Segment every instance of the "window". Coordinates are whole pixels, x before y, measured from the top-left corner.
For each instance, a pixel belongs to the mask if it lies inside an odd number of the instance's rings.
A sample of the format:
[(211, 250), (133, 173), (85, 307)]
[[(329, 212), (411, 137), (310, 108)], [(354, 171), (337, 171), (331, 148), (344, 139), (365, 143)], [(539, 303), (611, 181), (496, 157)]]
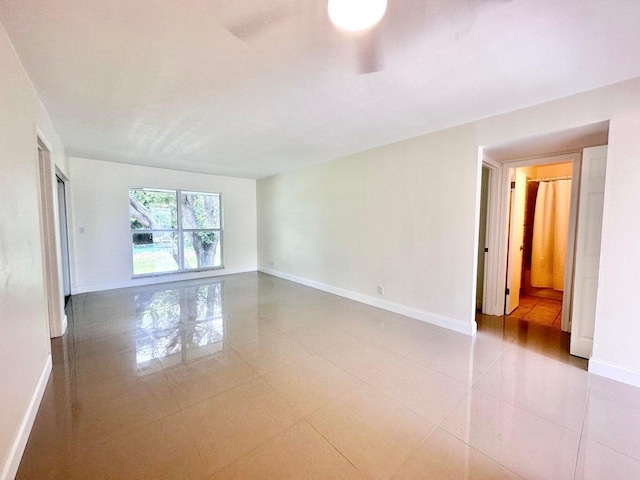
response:
[(133, 254), (133, 275), (140, 275), (222, 268), (222, 242), (221, 197), (219, 193), (209, 193), (141, 188), (130, 188), (129, 193), (129, 204)]

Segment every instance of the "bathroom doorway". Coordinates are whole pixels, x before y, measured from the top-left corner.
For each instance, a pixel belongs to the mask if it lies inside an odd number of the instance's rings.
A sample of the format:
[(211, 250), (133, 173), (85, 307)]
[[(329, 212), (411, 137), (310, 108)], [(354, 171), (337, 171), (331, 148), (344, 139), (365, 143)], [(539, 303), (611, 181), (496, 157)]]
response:
[(508, 256), (504, 314), (530, 322), (547, 325), (558, 329), (569, 330), (568, 322), (563, 326), (563, 310), (564, 292), (571, 287), (571, 274), (573, 267), (572, 250), (570, 246), (570, 225), (575, 231), (575, 214), (577, 191), (573, 186), (574, 158), (556, 163), (546, 163), (560, 160), (557, 156), (535, 160), (540, 162), (509, 169), (510, 187)]
[[(535, 331), (554, 330), (559, 326), (568, 342), (569, 351), (573, 355), (589, 359), (592, 352), (596, 318), (596, 308), (606, 171), (609, 122), (604, 121), (579, 127), (513, 140), (479, 148), (480, 163), (491, 168), (487, 222), (487, 253), (485, 259), (485, 276), (482, 314), (499, 316), (515, 314), (524, 319), (537, 305), (539, 314), (544, 306), (544, 315), (530, 315), (525, 321), (517, 319), (526, 332), (532, 316), (550, 325), (538, 325)], [(531, 201), (537, 183), (536, 202), (542, 184), (567, 180), (570, 174), (569, 225), (566, 242), (564, 280), (561, 286), (554, 288), (553, 279), (562, 278), (562, 274), (551, 271), (551, 284), (534, 281), (533, 230), (524, 213), (520, 223), (512, 218), (511, 204), (515, 201), (514, 183), (520, 185), (521, 199), (523, 210), (527, 203), (527, 185)], [(546, 167), (566, 163), (572, 164), (571, 172), (545, 172)], [(560, 300), (557, 290), (562, 292), (561, 318), (552, 311)], [(525, 167), (535, 167), (542, 175), (528, 175)], [(513, 236), (511, 229), (519, 225), (522, 234)], [(509, 257), (516, 258), (507, 274)], [(526, 243), (530, 234), (531, 259), (529, 264), (529, 248)], [(535, 206), (529, 204), (529, 215), (533, 212), (535, 222)], [(517, 175), (518, 170), (526, 174)], [(517, 259), (522, 262), (518, 268)]]

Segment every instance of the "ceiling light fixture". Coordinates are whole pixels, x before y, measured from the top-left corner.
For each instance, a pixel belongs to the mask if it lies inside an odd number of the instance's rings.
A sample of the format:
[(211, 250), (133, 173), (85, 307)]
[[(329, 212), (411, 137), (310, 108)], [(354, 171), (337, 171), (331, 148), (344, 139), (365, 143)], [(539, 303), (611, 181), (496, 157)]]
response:
[(387, 4), (387, 0), (328, 0), (328, 13), (331, 20), (335, 25), (342, 29), (350, 31), (361, 31), (370, 28), (379, 22), (382, 18), (386, 10)]

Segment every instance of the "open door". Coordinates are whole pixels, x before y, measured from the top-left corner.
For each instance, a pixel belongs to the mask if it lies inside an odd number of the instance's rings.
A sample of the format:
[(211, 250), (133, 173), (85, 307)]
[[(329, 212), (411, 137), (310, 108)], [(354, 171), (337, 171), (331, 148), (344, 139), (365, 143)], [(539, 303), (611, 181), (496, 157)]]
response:
[(518, 307), (522, 273), (525, 202), (526, 200), (526, 183), (527, 175), (522, 171), (516, 168), (515, 173), (515, 180), (511, 186), (511, 204), (509, 228), (509, 242), (507, 268), (505, 314), (509, 314)]
[(604, 193), (606, 166), (607, 146), (601, 146), (584, 149), (580, 179), (579, 208), (578, 212), (575, 257), (575, 266), (571, 321), (571, 331), (570, 354), (589, 359), (592, 354), (599, 267)]
[(62, 267), (63, 290), (65, 305), (71, 294), (70, 275), (68, 238), (67, 221), (65, 183), (60, 177), (56, 175), (57, 185), (58, 207), (58, 223), (60, 235), (60, 251)]

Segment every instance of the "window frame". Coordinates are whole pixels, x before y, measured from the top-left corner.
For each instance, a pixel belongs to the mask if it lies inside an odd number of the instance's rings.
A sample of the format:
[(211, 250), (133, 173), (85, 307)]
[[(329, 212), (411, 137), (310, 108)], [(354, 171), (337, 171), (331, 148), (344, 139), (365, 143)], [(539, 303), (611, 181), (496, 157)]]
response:
[[(176, 205), (176, 212), (177, 220), (175, 229), (135, 229), (131, 228), (131, 220), (129, 216), (129, 240), (131, 245), (132, 275), (132, 279), (137, 278), (170, 275), (224, 269), (224, 220), (222, 192), (207, 192), (192, 190), (175, 189), (156, 187), (150, 187), (130, 186), (128, 189), (129, 200), (131, 197), (131, 191), (138, 190), (171, 193), (175, 193)], [(178, 262), (178, 268), (174, 270), (135, 274), (135, 268), (133, 234), (153, 234), (155, 233), (175, 234), (177, 238)], [(219, 228), (183, 228), (182, 205), (182, 198), (183, 193), (187, 194), (206, 195), (218, 196), (219, 212)], [(220, 253), (220, 266), (200, 267), (190, 268), (186, 267), (184, 247), (184, 233), (198, 232), (217, 233), (219, 237), (219, 242), (217, 247)]]

